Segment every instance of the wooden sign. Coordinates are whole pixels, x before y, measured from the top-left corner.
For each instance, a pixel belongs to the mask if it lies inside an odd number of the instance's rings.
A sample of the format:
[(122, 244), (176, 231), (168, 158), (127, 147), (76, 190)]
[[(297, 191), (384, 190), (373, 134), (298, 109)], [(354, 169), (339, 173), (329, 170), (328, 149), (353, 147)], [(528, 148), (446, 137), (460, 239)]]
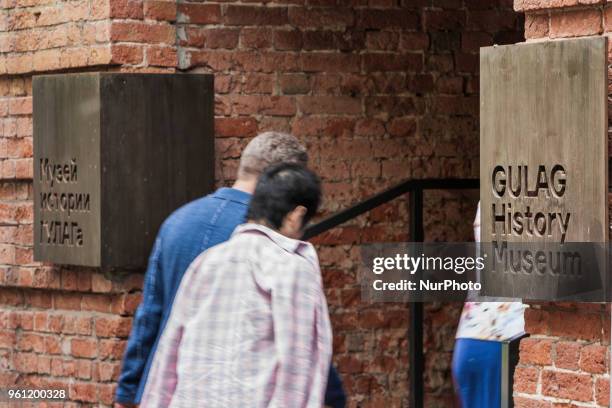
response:
[(480, 116), (481, 237), (484, 242), (498, 241), (519, 242), (606, 242), (608, 234), (608, 196), (607, 47), (605, 37), (481, 48), (480, 73), (481, 77)]
[(181, 205), (210, 191), (214, 184), (213, 77), (209, 75), (94, 73), (35, 76), (33, 83), (34, 164), (34, 257), (38, 261), (99, 267), (141, 267), (145, 265), (160, 225), (169, 214)]
[(607, 41), (605, 37), (531, 43), (482, 48), (480, 60), (480, 120), (481, 240), (489, 255), (483, 287), (485, 295), (540, 300), (605, 300), (607, 277), (605, 263), (608, 233), (608, 118)]

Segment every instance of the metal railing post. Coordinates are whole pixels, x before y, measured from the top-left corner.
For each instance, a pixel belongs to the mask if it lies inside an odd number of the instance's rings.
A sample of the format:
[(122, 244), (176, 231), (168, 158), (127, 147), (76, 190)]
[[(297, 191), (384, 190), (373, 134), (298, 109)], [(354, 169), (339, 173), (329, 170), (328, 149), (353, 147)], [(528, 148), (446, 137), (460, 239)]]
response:
[[(423, 379), (424, 365), (423, 342), (423, 303), (414, 301), (411, 305), (409, 337), (410, 371), (410, 394), (411, 408), (422, 408), (424, 401), (424, 384)], [(410, 238), (412, 242), (423, 242), (424, 238), (423, 213), (423, 190), (420, 188), (416, 188), (410, 192)]]

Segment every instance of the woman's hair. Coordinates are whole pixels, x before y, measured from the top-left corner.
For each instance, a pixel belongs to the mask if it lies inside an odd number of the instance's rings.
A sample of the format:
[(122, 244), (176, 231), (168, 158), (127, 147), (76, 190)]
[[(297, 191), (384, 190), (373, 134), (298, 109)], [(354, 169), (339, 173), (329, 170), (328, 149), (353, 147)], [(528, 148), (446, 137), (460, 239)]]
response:
[(306, 166), (308, 161), (308, 157), (306, 149), (295, 137), (289, 134), (280, 132), (264, 132), (252, 139), (242, 152), (238, 173), (238, 177), (244, 177), (248, 175), (258, 177), (263, 171), (268, 166), (280, 163), (297, 163)]
[(275, 229), (280, 229), (285, 216), (299, 206), (305, 207), (307, 211), (303, 221), (304, 225), (317, 213), (321, 198), (321, 187), (319, 178), (316, 174), (302, 165), (293, 163), (282, 163), (266, 168), (259, 180), (251, 200), (247, 216), (249, 220), (266, 222)]

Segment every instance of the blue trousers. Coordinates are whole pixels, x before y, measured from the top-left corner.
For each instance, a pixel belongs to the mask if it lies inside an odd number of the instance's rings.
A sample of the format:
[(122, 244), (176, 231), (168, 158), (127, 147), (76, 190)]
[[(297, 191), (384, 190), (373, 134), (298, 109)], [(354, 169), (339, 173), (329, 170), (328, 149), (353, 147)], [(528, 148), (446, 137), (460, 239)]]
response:
[(457, 392), (459, 396), (462, 408), (498, 408), (501, 404), (501, 342), (461, 338), (456, 340), (452, 365), (452, 371)]

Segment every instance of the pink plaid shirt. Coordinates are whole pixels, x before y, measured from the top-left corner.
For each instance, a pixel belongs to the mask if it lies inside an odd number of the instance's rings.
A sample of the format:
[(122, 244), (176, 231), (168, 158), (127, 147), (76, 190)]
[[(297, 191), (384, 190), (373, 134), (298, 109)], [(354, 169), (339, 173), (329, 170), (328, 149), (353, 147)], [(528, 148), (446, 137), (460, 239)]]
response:
[(185, 275), (178, 290), (168, 322), (160, 339), (145, 388), (141, 406), (145, 408), (192, 407), (273, 407), (277, 408), (306, 407), (320, 408), (323, 403), (332, 350), (331, 329), (316, 252), (311, 244), (288, 238), (264, 226), (248, 223), (238, 227), (229, 241), (207, 250), (192, 263)]

